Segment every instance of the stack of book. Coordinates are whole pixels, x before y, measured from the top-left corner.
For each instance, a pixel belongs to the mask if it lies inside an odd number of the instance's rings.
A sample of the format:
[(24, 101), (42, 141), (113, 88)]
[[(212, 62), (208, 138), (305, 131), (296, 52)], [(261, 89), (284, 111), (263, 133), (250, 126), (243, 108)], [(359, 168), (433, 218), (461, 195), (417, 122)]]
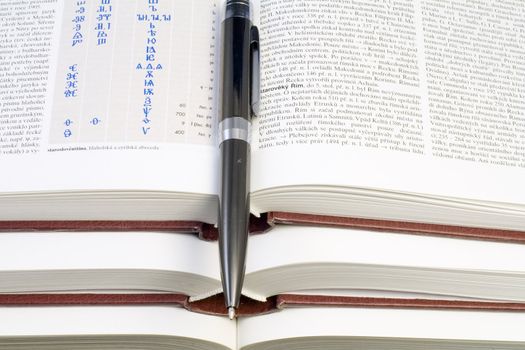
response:
[(252, 219), (243, 296), (237, 321), (227, 320), (221, 291), (216, 224), (217, 213), (216, 74), (221, 1), (165, 0), (33, 1), (4, 0), (0, 5), (0, 127), (0, 315), (0, 347), (4, 349), (304, 349), (520, 349), (525, 347), (525, 191), (525, 51), (524, 6), (521, 2), (417, 0), (370, 2), (330, 0), (294, 1), (254, 0), (261, 37), (261, 116), (254, 121), (252, 136)]
[(352, 229), (279, 225), (268, 232), (250, 238), (244, 295), (238, 322), (230, 321), (225, 315), (224, 299), (220, 294), (220, 278), (217, 243), (202, 240), (192, 234), (152, 232), (21, 232), (5, 233), (0, 236), (0, 312), (4, 321), (0, 327), (0, 343), (6, 346), (83, 348), (124, 346), (131, 348), (243, 348), (254, 349), (316, 347), (389, 349), (393, 347), (414, 348), (522, 348), (525, 343), (522, 328), (525, 317), (525, 245)]

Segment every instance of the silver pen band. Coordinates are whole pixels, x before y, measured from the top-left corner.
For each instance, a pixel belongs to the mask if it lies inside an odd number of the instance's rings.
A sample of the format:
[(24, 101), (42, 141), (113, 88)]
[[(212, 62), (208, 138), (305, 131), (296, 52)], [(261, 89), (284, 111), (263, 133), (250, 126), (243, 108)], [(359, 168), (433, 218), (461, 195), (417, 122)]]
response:
[(224, 19), (235, 17), (239, 17), (244, 18), (251, 20), (252, 17), (251, 13), (250, 4), (250, 0), (227, 0), (226, 5)]
[(251, 122), (244, 118), (238, 117), (230, 117), (225, 119), (219, 123), (219, 144), (227, 140), (235, 139), (244, 141), (250, 144), (251, 140)]

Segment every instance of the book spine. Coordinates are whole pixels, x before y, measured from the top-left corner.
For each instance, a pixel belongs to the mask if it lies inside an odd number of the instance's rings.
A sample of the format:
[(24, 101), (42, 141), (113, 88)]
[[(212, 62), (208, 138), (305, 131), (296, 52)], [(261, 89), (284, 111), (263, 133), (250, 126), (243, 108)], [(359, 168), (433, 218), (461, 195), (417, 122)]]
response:
[(277, 212), (272, 212), (267, 214), (268, 224), (272, 226), (280, 224), (286, 224), (309, 225), (333, 227), (363, 229), (386, 232), (418, 234), (419, 235), (429, 235), (494, 241), (525, 244), (525, 232), (509, 230), (469, 227), (446, 225), (421, 223), (383, 220), (345, 217), (338, 217), (295, 213)]
[[(240, 317), (271, 313), (284, 310), (288, 308), (305, 307), (342, 307), (391, 308), (418, 309), (463, 310), (481, 310), (525, 312), (525, 303), (478, 301), (429, 299), (414, 299), (371, 297), (339, 296), (313, 295), (283, 294), (268, 298), (265, 302), (256, 301), (243, 296), (238, 311)], [(105, 294), (81, 293), (67, 294), (62, 294), (0, 294), (0, 307), (19, 306), (44, 306), (57, 305), (68, 306), (119, 305), (170, 305), (184, 308), (189, 311), (212, 315), (226, 316), (224, 305), (224, 298), (222, 294), (215, 295), (206, 299), (190, 303), (187, 295), (169, 293), (141, 294)]]

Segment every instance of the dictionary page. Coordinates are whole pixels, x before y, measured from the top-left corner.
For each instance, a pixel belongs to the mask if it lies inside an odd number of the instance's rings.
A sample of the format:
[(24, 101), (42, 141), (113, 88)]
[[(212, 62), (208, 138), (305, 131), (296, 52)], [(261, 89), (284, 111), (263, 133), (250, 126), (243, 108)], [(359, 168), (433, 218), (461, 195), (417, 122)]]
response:
[(0, 192), (84, 190), (150, 190), (216, 194), (215, 173), (217, 159), (213, 128), (214, 98), (215, 34), (218, 4), (214, 0), (194, 1), (101, 0), (96, 1), (37, 0), (29, 2), (6, 0), (0, 4), (0, 141), (0, 160), (3, 170), (0, 176)]
[[(284, 186), (316, 185), (349, 187), (467, 199), (473, 201), (491, 201), (518, 204), (522, 210), (525, 203), (525, 187), (521, 185), (525, 172), (525, 35), (524, 27), (525, 5), (522, 1), (496, 1), (475, 2), (446, 0), (400, 0), (379, 2), (311, 1), (305, 2), (262, 0), (260, 10), (262, 77), (261, 116), (255, 122), (252, 145), (253, 153), (252, 189), (255, 204), (261, 191)], [(255, 210), (279, 210), (276, 208), (262, 207)]]

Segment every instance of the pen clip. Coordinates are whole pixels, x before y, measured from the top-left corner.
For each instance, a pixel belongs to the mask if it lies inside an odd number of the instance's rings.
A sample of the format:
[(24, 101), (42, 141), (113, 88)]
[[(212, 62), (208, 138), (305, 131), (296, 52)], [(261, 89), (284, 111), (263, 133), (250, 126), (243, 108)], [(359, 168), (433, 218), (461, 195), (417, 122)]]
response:
[(250, 35), (251, 35), (250, 49), (251, 51), (251, 108), (253, 117), (257, 117), (259, 114), (260, 92), (260, 55), (259, 36), (259, 32), (257, 26), (252, 26)]

